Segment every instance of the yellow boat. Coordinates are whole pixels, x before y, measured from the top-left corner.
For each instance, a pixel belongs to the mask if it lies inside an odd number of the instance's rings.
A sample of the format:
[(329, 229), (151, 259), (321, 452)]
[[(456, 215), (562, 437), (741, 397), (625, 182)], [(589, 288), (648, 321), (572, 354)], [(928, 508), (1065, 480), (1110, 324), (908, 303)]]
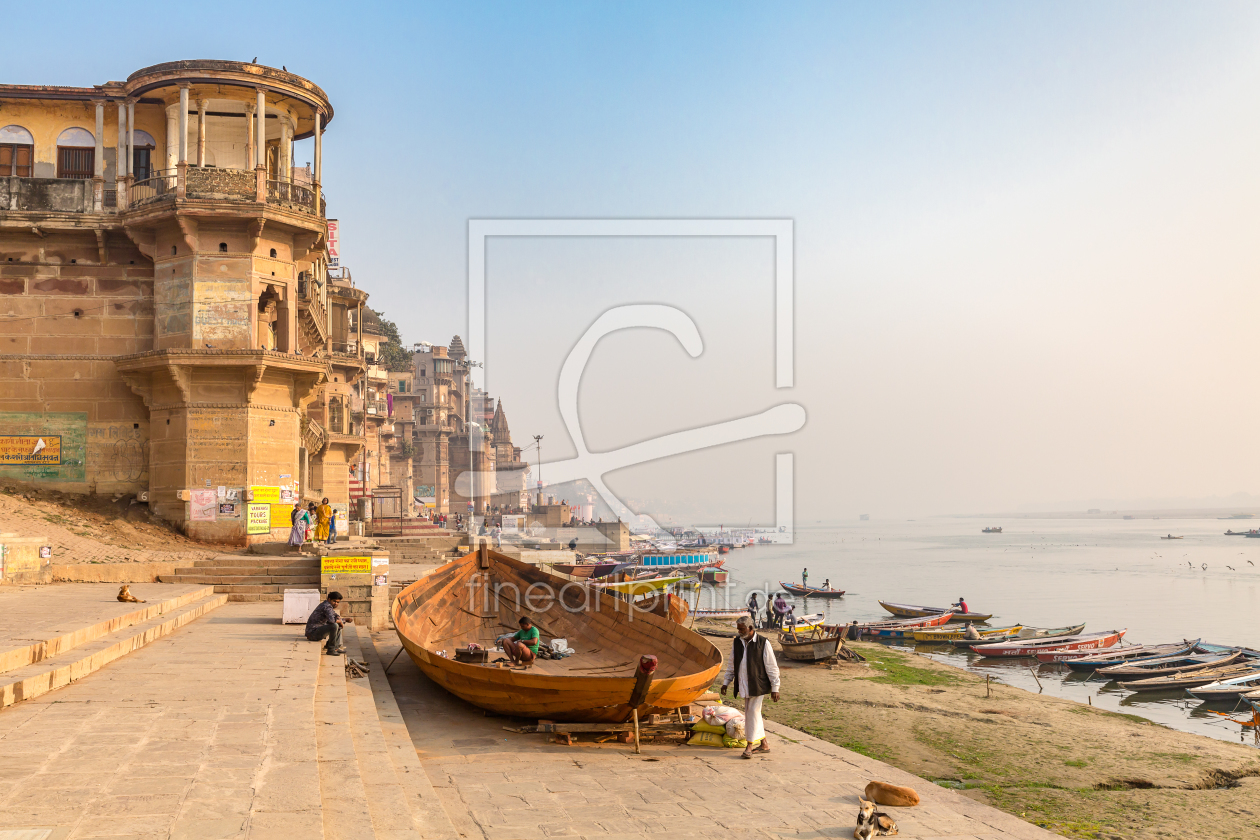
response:
[[(953, 627), (938, 629), (934, 628), (914, 632), (913, 637), (915, 641), (924, 642), (942, 642), (963, 639), (966, 633), (965, 629), (957, 629)], [(982, 638), (1011, 635), (1017, 633), (1022, 629), (1022, 624), (1009, 627), (997, 628), (976, 628)]]
[(633, 597), (648, 594), (663, 589), (668, 585), (680, 583), (688, 578), (684, 575), (666, 577), (616, 583), (593, 583), (587, 584), (594, 588), (607, 592), (614, 592), (622, 594), (628, 594)]

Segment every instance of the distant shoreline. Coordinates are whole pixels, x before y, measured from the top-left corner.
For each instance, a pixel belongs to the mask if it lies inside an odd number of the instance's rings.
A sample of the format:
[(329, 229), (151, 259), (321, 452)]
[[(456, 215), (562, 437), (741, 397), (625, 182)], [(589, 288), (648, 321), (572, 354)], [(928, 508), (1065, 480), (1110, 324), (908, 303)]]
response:
[[(1162, 519), (1198, 519), (1231, 521), (1239, 523), (1255, 522), (1254, 527), (1260, 527), (1260, 509), (1240, 509), (1236, 508), (1206, 509), (1193, 509), (1139, 510), (1106, 510), (1096, 513), (1080, 511), (1020, 512), (974, 514), (955, 514), (945, 515), (941, 518), (994, 520), (1011, 519), (1081, 519), (1085, 520)], [(1251, 518), (1233, 518), (1240, 514), (1250, 514)]]

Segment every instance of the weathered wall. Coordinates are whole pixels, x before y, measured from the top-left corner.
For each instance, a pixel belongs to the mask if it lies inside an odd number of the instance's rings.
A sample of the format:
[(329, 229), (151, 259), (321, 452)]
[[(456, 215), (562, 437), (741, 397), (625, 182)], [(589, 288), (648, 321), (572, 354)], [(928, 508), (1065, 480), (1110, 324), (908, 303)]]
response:
[[(66, 128), (79, 127), (95, 135), (95, 107), (91, 102), (9, 100), (4, 103), (2, 125), (18, 124), (32, 133), (34, 141), (34, 178), (56, 178), (57, 138)], [(147, 131), (159, 145), (153, 156), (153, 166), (160, 169), (165, 141), (165, 119), (163, 106), (138, 103), (135, 107), (136, 129)], [(104, 130), (102, 139), (104, 146), (111, 150), (115, 148), (117, 135), (117, 105), (113, 102), (107, 102), (104, 109)]]

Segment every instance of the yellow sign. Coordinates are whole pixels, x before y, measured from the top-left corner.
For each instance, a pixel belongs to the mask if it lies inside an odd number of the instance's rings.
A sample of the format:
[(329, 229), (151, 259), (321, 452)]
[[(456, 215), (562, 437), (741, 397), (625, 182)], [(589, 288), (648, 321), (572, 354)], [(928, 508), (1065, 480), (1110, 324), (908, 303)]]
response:
[(277, 486), (251, 486), (250, 489), (252, 493), (252, 501), (260, 503), (279, 503), (282, 501), (281, 496), (281, 488)]
[(250, 503), (247, 507), (247, 535), (269, 534), (271, 525), (271, 505)]
[(273, 528), (292, 528), (292, 513), (294, 509), (292, 503), (270, 504), (270, 526)]
[(0, 465), (61, 465), (61, 435), (27, 435), (23, 436), (7, 435), (0, 435)]
[(356, 556), (326, 555), (321, 558), (321, 573), (325, 574), (338, 573), (353, 573), (370, 574), (372, 570), (372, 558), (368, 556)]

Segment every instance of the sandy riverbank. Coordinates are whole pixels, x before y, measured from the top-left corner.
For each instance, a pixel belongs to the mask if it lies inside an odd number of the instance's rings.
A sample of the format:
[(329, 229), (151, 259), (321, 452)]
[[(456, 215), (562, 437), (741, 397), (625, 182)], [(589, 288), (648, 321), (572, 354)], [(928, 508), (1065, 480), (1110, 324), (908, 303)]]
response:
[(768, 717), (836, 744), (886, 762), (1069, 837), (1138, 840), (1171, 837), (1254, 838), (1260, 836), (1260, 750), (1168, 729), (1135, 716), (1121, 715), (995, 683), (986, 697), (985, 681), (969, 672), (876, 644), (852, 644), (869, 662), (832, 667), (783, 663), (783, 700), (766, 706)]

